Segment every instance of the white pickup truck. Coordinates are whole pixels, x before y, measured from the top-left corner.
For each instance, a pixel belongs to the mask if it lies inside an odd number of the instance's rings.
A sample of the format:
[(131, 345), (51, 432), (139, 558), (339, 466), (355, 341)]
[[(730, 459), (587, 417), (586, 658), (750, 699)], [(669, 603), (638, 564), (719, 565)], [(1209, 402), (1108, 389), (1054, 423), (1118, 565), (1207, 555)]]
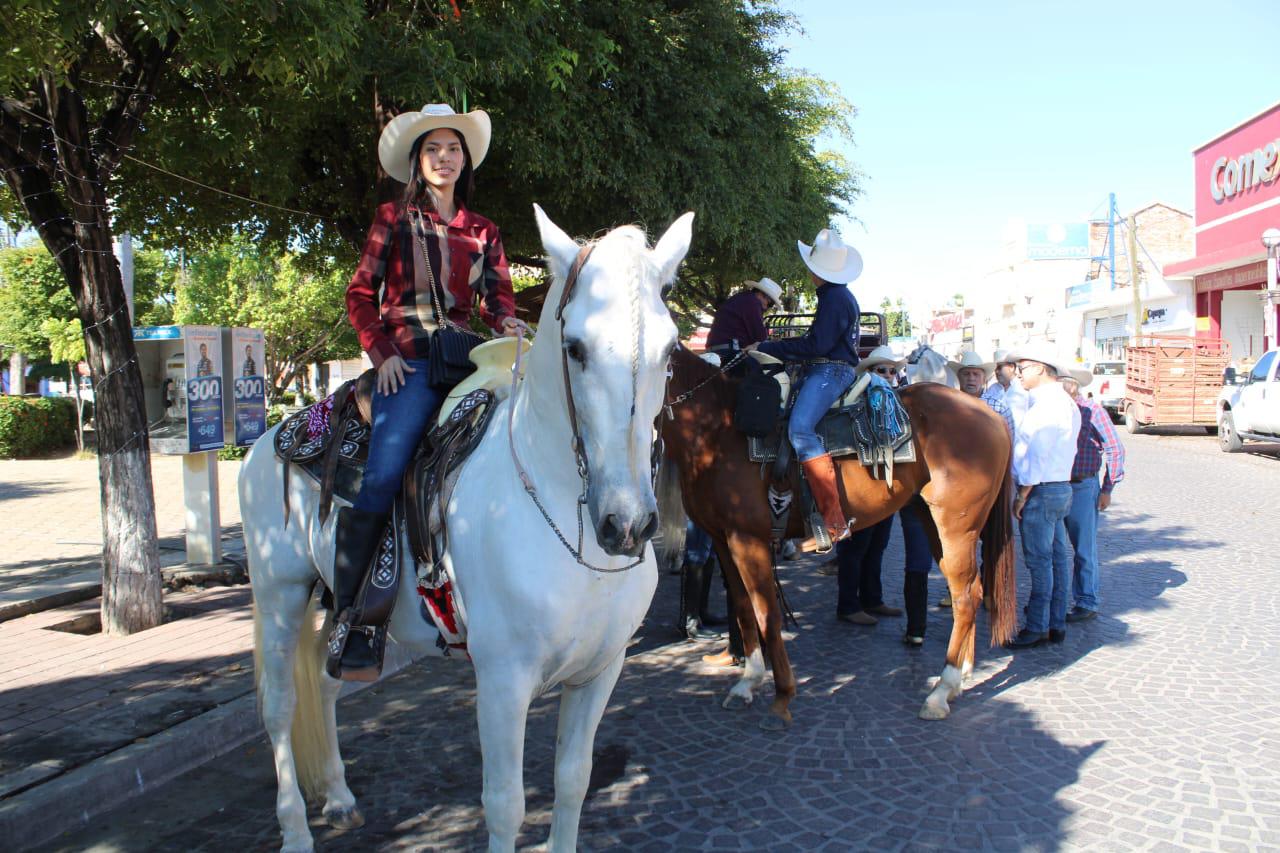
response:
[(1219, 444), (1224, 453), (1242, 450), (1244, 440), (1280, 441), (1280, 349), (1271, 349), (1259, 358), (1250, 371), (1235, 383), (1225, 384), (1219, 395), (1217, 413)]

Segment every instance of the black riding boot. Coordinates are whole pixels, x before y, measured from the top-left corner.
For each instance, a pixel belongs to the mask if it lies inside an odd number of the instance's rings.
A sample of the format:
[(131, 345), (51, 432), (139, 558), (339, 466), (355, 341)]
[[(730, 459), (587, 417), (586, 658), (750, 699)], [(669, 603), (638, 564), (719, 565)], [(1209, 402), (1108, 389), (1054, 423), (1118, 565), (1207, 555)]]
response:
[(380, 667), (368, 632), (351, 626), (351, 620), (359, 617), (353, 611), (364, 577), (374, 558), (388, 518), (388, 513), (371, 513), (347, 507), (338, 509), (333, 585), (335, 632), (331, 637), (331, 653), (334, 642), (341, 647), (340, 662), (331, 654), (326, 669), (332, 677), (356, 681), (372, 681), (377, 679)]
[(686, 562), (682, 569), (682, 586), (681, 597), (680, 630), (690, 640), (709, 640), (718, 638), (718, 634), (702, 627), (699, 620), (699, 612), (702, 600), (701, 595), (704, 584), (702, 580), (704, 573), (710, 572), (707, 563), (696, 565)]
[(907, 621), (904, 642), (910, 645), (922, 645), (926, 630), (928, 598), (928, 575), (923, 572), (906, 571), (904, 578), (903, 592)]
[(702, 569), (698, 616), (701, 623), (706, 628), (718, 629), (725, 625), (727, 620), (712, 616), (708, 609), (711, 585), (719, 562), (715, 557), (710, 557)]

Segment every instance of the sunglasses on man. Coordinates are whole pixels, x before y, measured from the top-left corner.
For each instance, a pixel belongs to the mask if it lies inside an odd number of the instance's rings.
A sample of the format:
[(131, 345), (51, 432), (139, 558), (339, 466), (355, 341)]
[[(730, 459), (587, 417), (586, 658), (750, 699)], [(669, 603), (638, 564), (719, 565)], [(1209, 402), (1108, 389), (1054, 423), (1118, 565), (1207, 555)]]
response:
[(882, 376), (891, 376), (895, 375), (896, 371), (893, 367), (885, 366), (878, 366), (873, 368), (873, 372)]

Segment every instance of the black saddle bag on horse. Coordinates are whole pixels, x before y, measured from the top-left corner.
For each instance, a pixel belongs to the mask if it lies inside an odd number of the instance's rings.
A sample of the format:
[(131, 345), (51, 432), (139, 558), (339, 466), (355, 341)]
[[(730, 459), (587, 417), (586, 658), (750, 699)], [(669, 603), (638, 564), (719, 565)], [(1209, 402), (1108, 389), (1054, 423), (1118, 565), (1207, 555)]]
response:
[(771, 434), (779, 416), (782, 404), (780, 384), (772, 374), (767, 372), (753, 359), (746, 359), (747, 368), (738, 388), (738, 394), (734, 412), (734, 423), (736, 428), (748, 436), (765, 437)]
[(429, 292), (436, 326), (428, 341), (428, 384), (433, 388), (447, 391), (453, 388), (473, 372), (475, 368), (468, 357), (472, 349), (484, 342), (484, 338), (450, 321), (443, 307), (426, 247), (424, 225), (419, 217), (413, 230), (422, 263), (414, 263), (415, 283), (420, 292), (425, 289)]

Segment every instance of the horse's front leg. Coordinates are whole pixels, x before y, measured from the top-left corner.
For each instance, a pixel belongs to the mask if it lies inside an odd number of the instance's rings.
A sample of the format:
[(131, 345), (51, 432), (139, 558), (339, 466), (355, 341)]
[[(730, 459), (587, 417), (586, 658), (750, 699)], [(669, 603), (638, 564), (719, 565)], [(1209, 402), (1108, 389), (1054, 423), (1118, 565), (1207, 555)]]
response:
[(533, 696), (533, 671), (513, 671), (509, 666), (495, 671), (483, 667), (477, 661), (477, 714), (483, 765), (483, 785), (482, 800), (491, 853), (509, 853), (515, 849), (515, 841), (524, 819), (525, 807), (523, 780), (523, 752), (528, 708)]
[(552, 826), (547, 847), (551, 853), (576, 851), (581, 809), (587, 792), (593, 760), (593, 748), (597, 728), (621, 671), (625, 653), (621, 651), (610, 664), (590, 681), (581, 685), (563, 687), (558, 725), (557, 748), (555, 771), (555, 796)]

